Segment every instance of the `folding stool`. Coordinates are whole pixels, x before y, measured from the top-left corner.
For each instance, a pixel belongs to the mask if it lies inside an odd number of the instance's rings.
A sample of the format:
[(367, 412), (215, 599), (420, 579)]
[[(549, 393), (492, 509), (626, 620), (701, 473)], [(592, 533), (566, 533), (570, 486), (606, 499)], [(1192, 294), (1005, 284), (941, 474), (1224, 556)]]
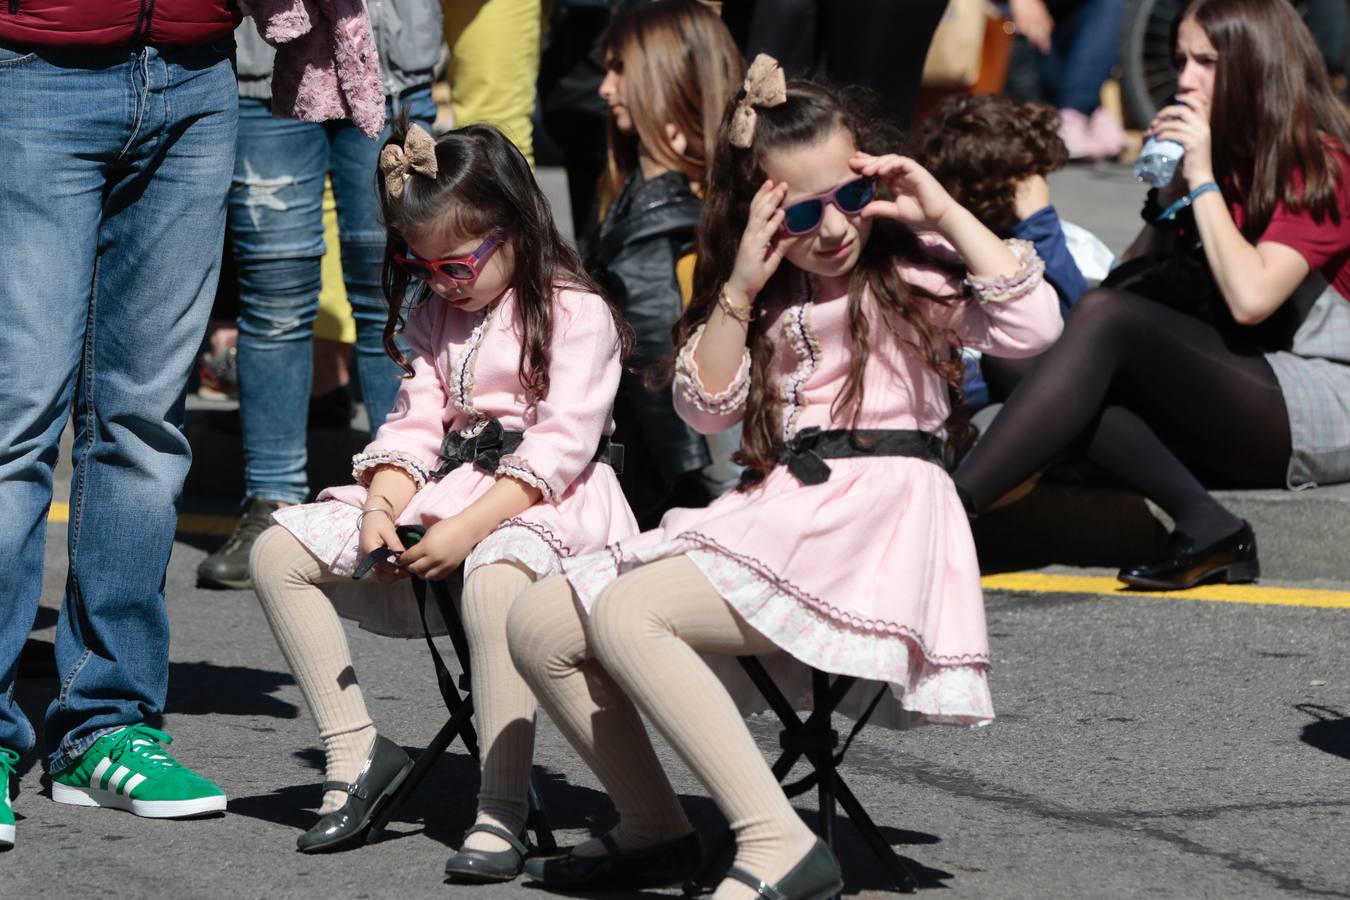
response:
[[(396, 811), (414, 792), (451, 743), (458, 737), (476, 760), (481, 760), (477, 734), (472, 722), (473, 708), (469, 665), (470, 653), (462, 622), (445, 581), (430, 582), (430, 592), (445, 624), (456, 657), (463, 672), (456, 685), (430, 634), (426, 616), (428, 582), (412, 575), (411, 581), (441, 695), (450, 714), (448, 719), (417, 759), (402, 783), (371, 822), (368, 840), (382, 830)], [(546, 854), (556, 851), (557, 844), (548, 825), (544, 805), (537, 785), (536, 772), (532, 769), (529, 784), (529, 814), (526, 827), (534, 832), (538, 852)], [(461, 569), (450, 578), (461, 576)], [(400, 530), (400, 539), (407, 536)]]
[[(784, 785), (784, 793), (792, 799), (816, 786), (819, 800), (819, 838), (834, 849), (836, 800), (901, 893), (910, 893), (917, 889), (917, 879), (892, 848), (856, 796), (836, 771), (852, 741), (865, 725), (889, 687), (883, 685), (859, 717), (839, 750), (839, 734), (831, 726), (831, 715), (857, 681), (853, 676), (832, 676), (812, 668), (812, 712), (802, 720), (756, 656), (740, 656), (738, 661), (783, 725), (779, 740), (782, 752), (771, 768), (778, 781), (783, 782), (798, 761), (804, 757), (813, 770), (798, 781)], [(729, 830), (712, 848), (701, 871), (683, 887), (686, 896), (693, 897), (711, 890), (713, 876), (727, 866), (735, 837)]]

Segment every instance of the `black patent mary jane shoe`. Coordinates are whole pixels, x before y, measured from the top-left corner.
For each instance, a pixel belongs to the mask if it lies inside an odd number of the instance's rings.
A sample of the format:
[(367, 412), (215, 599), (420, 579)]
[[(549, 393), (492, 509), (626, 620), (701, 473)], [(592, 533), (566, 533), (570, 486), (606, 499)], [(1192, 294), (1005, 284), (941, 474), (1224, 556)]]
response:
[(726, 877), (744, 883), (756, 891), (759, 897), (769, 900), (826, 900), (838, 894), (843, 888), (842, 874), (836, 858), (828, 846), (818, 840), (811, 850), (778, 882), (771, 885), (736, 866), (730, 867)]
[(456, 883), (480, 884), (512, 881), (521, 873), (529, 850), (519, 837), (498, 826), (487, 823), (473, 825), (465, 834), (465, 838), (475, 832), (489, 833), (504, 840), (511, 846), (502, 851), (486, 851), (461, 847), (446, 863), (445, 870), (447, 878)]
[(549, 890), (599, 890), (659, 887), (684, 881), (699, 869), (703, 857), (702, 846), (697, 834), (691, 833), (680, 838), (643, 848), (622, 850), (609, 834), (602, 835), (600, 840), (608, 852), (597, 856), (584, 856), (571, 853), (544, 858), (536, 857), (525, 860), (524, 872)]
[(1245, 520), (1237, 531), (1207, 546), (1198, 547), (1190, 536), (1178, 531), (1173, 533), (1165, 546), (1163, 558), (1154, 562), (1126, 567), (1120, 570), (1117, 578), (1132, 587), (1144, 590), (1182, 590), (1207, 582), (1244, 583), (1256, 580), (1260, 573), (1256, 542), (1250, 525)]
[(354, 783), (324, 782), (323, 791), (342, 790), (349, 794), (347, 802), (339, 809), (322, 817), (313, 827), (297, 839), (297, 850), (312, 853), (336, 851), (363, 843), (371, 822), (380, 808), (397, 789), (413, 766), (413, 762), (399, 746), (377, 734), (366, 763)]

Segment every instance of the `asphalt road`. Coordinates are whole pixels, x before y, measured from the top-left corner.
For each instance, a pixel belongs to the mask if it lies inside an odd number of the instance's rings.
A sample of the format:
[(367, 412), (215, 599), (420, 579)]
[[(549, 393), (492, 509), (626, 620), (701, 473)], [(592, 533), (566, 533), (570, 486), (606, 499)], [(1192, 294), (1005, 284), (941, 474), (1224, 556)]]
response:
[[(841, 771), (929, 891), (951, 898), (1252, 898), (1350, 895), (1350, 670), (1346, 662), (1350, 609), (991, 591), (987, 595), (997, 722), (983, 729), (864, 730)], [(53, 804), (41, 767), (26, 759), (17, 799), (18, 847), (0, 856), (0, 897), (352, 898), (462, 896), (543, 897), (524, 883), (488, 888), (446, 887), (441, 866), (471, 820), (477, 773), (460, 746), (440, 761), (419, 797), (397, 816), (387, 840), (349, 853), (315, 858), (294, 852), (294, 838), (314, 820), (322, 756), (312, 723), (251, 593), (204, 591), (195, 587), (194, 568), (219, 538), (183, 535), (175, 548), (166, 590), (174, 634), (167, 723), (178, 757), (224, 785), (231, 799), (226, 816), (172, 823)], [(423, 646), (351, 631), (353, 653), (376, 722), (385, 734), (413, 750), (423, 747), (445, 717)], [(546, 720), (539, 735), (537, 762), (545, 771), (545, 799), (562, 843), (608, 826), (612, 821), (604, 795)], [(1075, 169), (1055, 179), (1056, 200), (1067, 217), (1097, 231), (1118, 251), (1137, 222), (1138, 190), (1119, 168)], [(846, 823), (839, 835), (850, 895), (872, 896), (888, 890), (885, 878)], [(34, 637), (49, 641), (64, 570), (65, 525), (56, 521), (49, 536), (47, 588)], [(662, 754), (695, 822), (710, 835), (722, 826), (718, 814), (677, 760)], [(36, 722), (58, 688), (54, 677), (20, 680), (19, 698)], [(751, 725), (768, 754), (776, 752), (776, 728), (757, 720)], [(1343, 577), (1317, 586), (1344, 589), (1350, 583), (1350, 563)], [(816, 808), (808, 795), (797, 806), (809, 819)]]

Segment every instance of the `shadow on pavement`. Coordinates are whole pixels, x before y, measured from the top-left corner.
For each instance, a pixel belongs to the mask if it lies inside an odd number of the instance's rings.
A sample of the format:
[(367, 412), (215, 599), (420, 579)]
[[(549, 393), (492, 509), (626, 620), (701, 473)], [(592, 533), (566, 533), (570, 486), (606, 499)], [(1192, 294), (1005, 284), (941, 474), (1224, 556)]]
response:
[(1314, 717), (1317, 720), (1304, 725), (1300, 735), (1301, 741), (1317, 749), (1350, 760), (1350, 718), (1340, 711), (1316, 704), (1305, 703), (1295, 705), (1296, 709)]
[[(298, 718), (299, 710), (295, 705), (270, 695), (282, 687), (295, 683), (290, 673), (238, 666), (222, 666), (203, 661), (190, 663), (170, 662), (170, 694), (165, 713), (181, 715), (261, 716), (286, 719)], [(47, 752), (43, 732), (46, 707), (59, 691), (53, 645), (46, 641), (29, 638), (22, 653), (20, 676), (16, 684), (16, 699), (38, 735), (37, 752), (25, 755), (15, 771), (22, 778)], [(150, 725), (158, 728), (163, 721), (157, 717)]]
[(298, 707), (271, 695), (281, 688), (295, 683), (291, 673), (240, 666), (227, 666), (202, 661), (198, 662), (171, 662), (169, 679), (170, 693), (165, 714), (260, 716), (273, 718), (292, 719), (299, 716)]

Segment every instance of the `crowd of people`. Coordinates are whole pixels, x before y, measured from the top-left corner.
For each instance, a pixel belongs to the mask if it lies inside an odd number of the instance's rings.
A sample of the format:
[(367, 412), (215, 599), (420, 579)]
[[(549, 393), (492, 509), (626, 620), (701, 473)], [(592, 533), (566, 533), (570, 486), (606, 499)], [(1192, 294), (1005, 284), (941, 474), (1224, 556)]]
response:
[[(733, 827), (737, 855), (714, 897), (824, 899), (843, 886), (838, 862), (795, 813), (741, 717), (756, 702), (730, 671), (737, 655), (762, 656), (792, 699), (805, 702), (811, 669), (859, 678), (882, 726), (992, 722), (984, 607), (970, 521), (1069, 454), (1153, 500), (1176, 524), (1161, 556), (1124, 567), (1120, 579), (1145, 591), (1258, 577), (1254, 531), (1208, 493), (1214, 483), (1296, 488), (1350, 480), (1350, 124), (1309, 31), (1287, 0), (1187, 0), (1172, 27), (1178, 91), (1146, 129), (1185, 151), (1171, 181), (1147, 194), (1142, 231), (1103, 280), (1086, 261), (1082, 231), (1058, 218), (1046, 177), (1073, 157), (1119, 153), (1120, 136), (1098, 124), (1101, 23), (1120, 3), (1013, 4), (1059, 93), (1053, 105), (1000, 96), (957, 97), (912, 123), (920, 71), (876, 26), (852, 43), (869, 3), (789, 4), (808, 30), (751, 10), (739, 37), (712, 5), (690, 0), (631, 2), (560, 30), (575, 52), (557, 68), (605, 104), (605, 138), (569, 148), (582, 213), (580, 250), (564, 239), (532, 170), (532, 135), (518, 111), (484, 113), (483, 83), (533, 84), (540, 63), (482, 53), (514, 16), (539, 16), (538, 3), (503, 0), (489, 23), (425, 0), (300, 4), (318, 15), (299, 28), (292, 3), (254, 0), (242, 25), (227, 0), (160, 0), (148, 18), (117, 2), (77, 23), (39, 14), (61, 5), (27, 0), (0, 27), (0, 151), (0, 224), (24, 239), (0, 243), (0, 296), (12, 318), (0, 337), (0, 494), (18, 525), (5, 533), (0, 671), (0, 783), (37, 741), (13, 694), (18, 659), (36, 611), (58, 439), (74, 409), (68, 584), (55, 639), (61, 689), (46, 718), (53, 800), (173, 819), (224, 811), (225, 791), (167, 754), (165, 573), (190, 450), (183, 435), (184, 395), (226, 247), (239, 284), (238, 369), (247, 505), (237, 531), (202, 571), (208, 583), (253, 587), (326, 751), (323, 802), (298, 850), (328, 852), (358, 844), (413, 763), (367, 709), (342, 620), (394, 637), (422, 635), (411, 580), (450, 581), (468, 638), (482, 774), (474, 822), (444, 871), (468, 884), (528, 877), (558, 892), (680, 882), (700, 865), (702, 849), (653, 749), (643, 718), (674, 748)], [(356, 323), (356, 367), (373, 439), (352, 461), (352, 481), (312, 495), (304, 471), (314, 318), (323, 281), (325, 183), (336, 205), (342, 276)], [(614, 830), (553, 857), (531, 856), (524, 837), (536, 713), (541, 706), (605, 788), (619, 816)], [(443, 65), (444, 28), (461, 97), (454, 127), (436, 135), (432, 85)], [(919, 3), (904, 41), (928, 43), (944, 4)], [(16, 839), (9, 789), (0, 800), (0, 847)], [(1004, 404), (981, 435), (969, 427), (971, 406)]]

